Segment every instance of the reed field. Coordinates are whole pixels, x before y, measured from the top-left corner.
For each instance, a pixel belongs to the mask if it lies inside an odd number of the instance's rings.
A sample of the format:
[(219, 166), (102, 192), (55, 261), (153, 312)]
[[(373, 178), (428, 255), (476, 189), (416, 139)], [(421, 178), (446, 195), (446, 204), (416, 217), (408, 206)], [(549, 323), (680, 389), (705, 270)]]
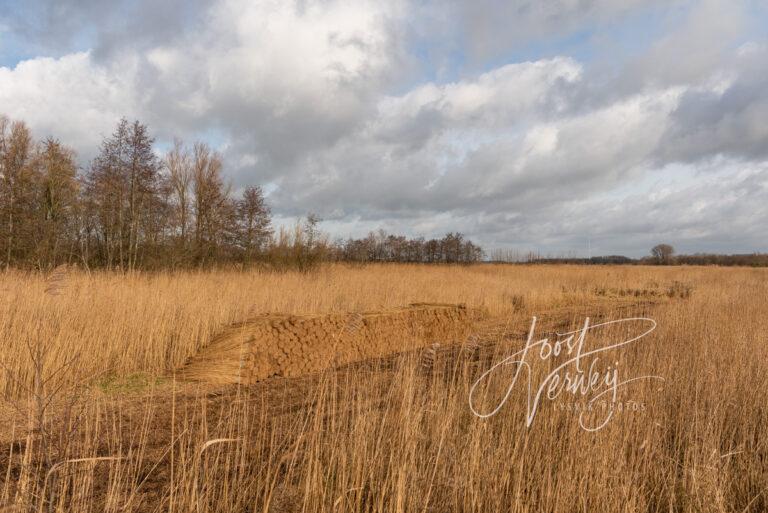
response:
[[(229, 512), (495, 512), (760, 512), (768, 510), (768, 277), (765, 269), (679, 266), (375, 265), (327, 264), (312, 272), (216, 271), (123, 274), (62, 269), (51, 275), (11, 271), (0, 274), (0, 396), (0, 511)], [(184, 379), (183, 367), (230, 325), (262, 314), (331, 315), (386, 311), (413, 303), (462, 304), (479, 315), (470, 336), (413, 349), (394, 343), (407, 333), (388, 335), (387, 352), (359, 361), (329, 362), (306, 371), (239, 385)], [(511, 366), (483, 380), (484, 373), (524, 346), (534, 315), (537, 337), (578, 330), (588, 316), (596, 322), (640, 317), (655, 320), (656, 328), (638, 341), (608, 352), (603, 360), (627, 378), (647, 376), (621, 389), (621, 398), (586, 414), (587, 423), (611, 415), (601, 430), (584, 429), (584, 397), (567, 394), (541, 401), (531, 422), (528, 392), (522, 383), (510, 388)], [(627, 341), (637, 330), (619, 322), (594, 335), (597, 341)], [(556, 370), (561, 360), (552, 357), (528, 372), (533, 383)], [(498, 413), (483, 419), (476, 411), (492, 409), (499, 404)]]

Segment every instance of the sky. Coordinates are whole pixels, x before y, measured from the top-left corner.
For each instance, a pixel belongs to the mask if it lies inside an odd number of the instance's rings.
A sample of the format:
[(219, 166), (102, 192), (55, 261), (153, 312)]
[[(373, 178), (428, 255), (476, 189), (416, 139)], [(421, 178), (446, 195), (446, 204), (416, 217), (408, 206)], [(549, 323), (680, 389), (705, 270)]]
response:
[(114, 0), (0, 0), (0, 113), (26, 121), (37, 138), (55, 137), (74, 148), (84, 169), (122, 116), (148, 124), (162, 153), (176, 136), (187, 142), (206, 141), (224, 155), (226, 176), (236, 191), (253, 184), (264, 187), (278, 225), (313, 212), (323, 218), (322, 228), (334, 237), (359, 237), (374, 229), (427, 238), (458, 230), (490, 251), (499, 248), (553, 255), (646, 254), (655, 243), (668, 242), (680, 252), (768, 252), (768, 0), (439, 0), (266, 0)]

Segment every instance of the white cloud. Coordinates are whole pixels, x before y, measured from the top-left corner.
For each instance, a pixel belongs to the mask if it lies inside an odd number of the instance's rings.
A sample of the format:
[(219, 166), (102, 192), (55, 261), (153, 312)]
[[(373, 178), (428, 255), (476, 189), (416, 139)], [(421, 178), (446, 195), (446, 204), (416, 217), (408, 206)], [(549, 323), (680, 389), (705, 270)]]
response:
[(53, 135), (87, 155), (93, 153), (102, 135), (110, 133), (121, 116), (137, 113), (136, 91), (130, 81), (130, 74), (116, 73), (115, 68), (127, 69), (122, 62), (114, 68), (105, 68), (94, 65), (88, 52), (66, 55), (58, 59), (48, 58), (38, 58), (20, 62), (14, 69), (0, 68), (0, 111), (12, 118), (24, 120), (31, 126), (38, 137)]

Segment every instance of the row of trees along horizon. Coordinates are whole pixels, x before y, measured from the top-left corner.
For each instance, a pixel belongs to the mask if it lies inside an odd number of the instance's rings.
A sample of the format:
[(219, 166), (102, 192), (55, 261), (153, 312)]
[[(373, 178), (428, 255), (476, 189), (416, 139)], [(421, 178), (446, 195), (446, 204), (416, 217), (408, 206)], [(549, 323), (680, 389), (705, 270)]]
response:
[(711, 253), (677, 254), (673, 245), (662, 243), (651, 248), (648, 256), (637, 258), (631, 258), (621, 255), (607, 255), (587, 257), (578, 257), (573, 254), (557, 256), (544, 256), (534, 251), (522, 252), (516, 250), (502, 249), (494, 249), (489, 256), (490, 262), (499, 263), (554, 264), (591, 265), (704, 265), (768, 267), (768, 254), (759, 252), (746, 254), (715, 254)]
[(5, 266), (47, 269), (63, 263), (78, 263), (90, 268), (105, 268), (126, 270), (260, 264), (304, 268), (312, 267), (321, 261), (461, 263), (477, 262), (484, 257), (482, 249), (459, 233), (450, 233), (441, 239), (409, 238), (378, 232), (361, 239), (331, 240), (318, 229), (319, 218), (310, 214), (290, 229), (273, 230), (271, 212), (260, 186), (248, 186), (236, 197), (224, 179), (222, 155), (200, 141), (189, 147), (177, 139), (166, 154), (160, 158), (153, 149), (154, 141), (146, 126), (137, 121), (120, 120), (114, 132), (103, 140), (98, 154), (83, 171), (77, 168), (75, 152), (52, 137), (36, 143), (25, 123), (0, 116), (0, 260)]

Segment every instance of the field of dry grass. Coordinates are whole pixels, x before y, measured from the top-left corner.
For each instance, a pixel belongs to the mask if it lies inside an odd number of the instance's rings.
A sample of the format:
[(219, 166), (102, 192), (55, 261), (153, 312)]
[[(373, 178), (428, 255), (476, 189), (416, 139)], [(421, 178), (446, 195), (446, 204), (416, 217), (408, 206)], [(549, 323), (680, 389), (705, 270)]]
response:
[[(22, 511), (479, 511), (714, 511), (765, 511), (768, 505), (768, 273), (761, 269), (730, 268), (515, 266), (434, 267), (401, 265), (354, 267), (335, 265), (311, 274), (214, 272), (138, 275), (67, 273), (49, 294), (45, 277), (11, 272), (0, 275), (0, 389), (4, 402), (0, 457), (0, 504)], [(176, 381), (173, 373), (228, 324), (262, 313), (316, 314), (381, 310), (415, 302), (460, 303), (487, 311), (490, 320), (463, 346), (403, 353), (304, 376), (270, 379), (253, 385), (225, 387)], [(522, 347), (534, 314), (544, 334), (578, 327), (586, 316), (608, 320), (636, 316), (653, 317), (659, 327), (640, 342), (611, 354), (612, 363), (630, 376), (657, 375), (665, 379), (634, 383), (621, 397), (643, 408), (617, 411), (603, 429), (591, 433), (580, 427), (577, 398), (543, 402), (531, 426), (526, 428), (526, 389), (516, 385), (498, 414), (482, 420), (469, 408), (469, 390), (486, 369)], [(490, 404), (506, 394), (509, 380), (495, 379), (481, 391)], [(603, 334), (608, 338), (627, 335), (618, 327)], [(553, 360), (532, 374), (552, 371)]]

